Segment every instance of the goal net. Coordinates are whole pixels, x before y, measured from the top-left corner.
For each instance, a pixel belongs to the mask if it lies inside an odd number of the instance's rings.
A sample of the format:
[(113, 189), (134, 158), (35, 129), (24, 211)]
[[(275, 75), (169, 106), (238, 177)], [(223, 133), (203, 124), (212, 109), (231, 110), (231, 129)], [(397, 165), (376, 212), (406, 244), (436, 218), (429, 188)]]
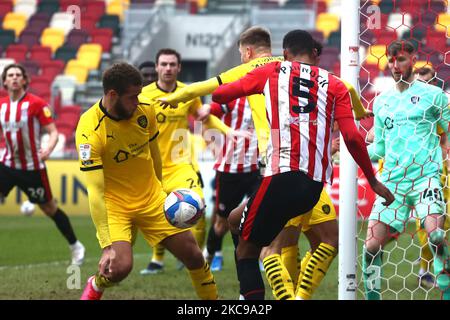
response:
[[(367, 109), (371, 109), (375, 98), (378, 94), (393, 87), (395, 82), (390, 72), (386, 55), (386, 47), (394, 40), (409, 40), (417, 50), (417, 61), (414, 67), (415, 72), (425, 72), (428, 67), (434, 72), (428, 84), (438, 86), (449, 96), (450, 88), (450, 11), (447, 1), (423, 0), (384, 0), (382, 1), (360, 1), (360, 66), (359, 81), (362, 100)], [(404, 299), (441, 299), (441, 291), (436, 285), (433, 273), (433, 260), (425, 252), (428, 247), (428, 242), (418, 241), (426, 236), (416, 223), (418, 219), (416, 208), (408, 203), (406, 196), (403, 205), (409, 207), (410, 219), (404, 224), (405, 232), (386, 244), (381, 253), (381, 272), (370, 270), (375, 278), (379, 275), (379, 281), (373, 281), (371, 285), (379, 287), (383, 300)], [(358, 245), (357, 258), (358, 263), (357, 274), (357, 299), (364, 299), (365, 295), (362, 271), (363, 249), (366, 239), (368, 219), (374, 198), (373, 193), (360, 172), (359, 174), (357, 241)], [(447, 203), (448, 185), (445, 175), (437, 193), (431, 189), (422, 193), (420, 201), (424, 203), (434, 197), (439, 197), (442, 193)], [(371, 117), (360, 122), (360, 131), (370, 139), (370, 132), (374, 125), (374, 121)], [(412, 120), (405, 114), (405, 121), (429, 121), (425, 118)], [(440, 140), (438, 129), (428, 133)], [(401, 209), (394, 209), (393, 220), (397, 219)], [(412, 181), (410, 192), (419, 192)], [(408, 164), (403, 168), (406, 173), (404, 179), (408, 180)], [(424, 164), (412, 161), (414, 166), (420, 166)], [(443, 164), (435, 163), (440, 166), (447, 166), (445, 158)], [(412, 130), (411, 138), (417, 133)], [(380, 172), (379, 165), (374, 166)], [(447, 240), (449, 231), (445, 233)], [(421, 256), (426, 258), (420, 262)]]

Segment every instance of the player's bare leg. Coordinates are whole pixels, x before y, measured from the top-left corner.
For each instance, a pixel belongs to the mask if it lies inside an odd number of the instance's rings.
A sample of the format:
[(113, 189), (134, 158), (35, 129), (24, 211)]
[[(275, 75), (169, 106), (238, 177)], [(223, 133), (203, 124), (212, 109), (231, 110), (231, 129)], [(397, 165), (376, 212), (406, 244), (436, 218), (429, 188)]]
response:
[(382, 250), (386, 244), (395, 234), (394, 229), (380, 221), (374, 220), (369, 220), (365, 244), (363, 249), (362, 268), (364, 286), (367, 300), (381, 300), (381, 280)]
[(85, 248), (81, 242), (77, 240), (68, 216), (57, 206), (55, 199), (54, 199), (42, 204), (38, 204), (41, 210), (50, 218), (54, 221), (58, 229), (68, 242), (71, 252), (71, 264), (76, 265), (80, 265), (83, 263), (85, 254)]
[(449, 252), (446, 241), (444, 228), (445, 216), (444, 214), (431, 214), (426, 217), (424, 223), (428, 236), (428, 241), (434, 256), (434, 273), (436, 278), (436, 282), (441, 292), (442, 298), (445, 300), (450, 300), (450, 259)]

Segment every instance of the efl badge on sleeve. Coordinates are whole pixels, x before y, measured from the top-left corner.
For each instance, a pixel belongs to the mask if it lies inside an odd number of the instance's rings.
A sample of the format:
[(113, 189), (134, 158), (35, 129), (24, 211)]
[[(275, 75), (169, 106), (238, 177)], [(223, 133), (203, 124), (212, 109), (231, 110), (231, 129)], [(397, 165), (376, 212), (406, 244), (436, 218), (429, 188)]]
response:
[(44, 116), (47, 118), (51, 118), (52, 114), (50, 108), (47, 106), (43, 108)]
[(79, 149), (79, 155), (81, 160), (86, 161), (84, 160), (89, 160), (91, 156), (91, 145), (87, 144), (80, 144)]

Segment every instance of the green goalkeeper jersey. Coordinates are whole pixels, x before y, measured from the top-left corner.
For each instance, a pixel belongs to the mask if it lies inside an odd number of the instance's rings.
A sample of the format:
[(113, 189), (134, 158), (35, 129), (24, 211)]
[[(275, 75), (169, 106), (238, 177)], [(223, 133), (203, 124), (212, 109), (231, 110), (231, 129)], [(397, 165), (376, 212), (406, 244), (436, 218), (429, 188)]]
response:
[(413, 184), (415, 180), (421, 177), (433, 177), (439, 174), (442, 164), (442, 157), (437, 130), (438, 125), (448, 133), (450, 117), (450, 112), (448, 108), (448, 98), (440, 88), (415, 80), (408, 89), (402, 92), (395, 88), (381, 94), (375, 100), (373, 109), (375, 116), (375, 135), (373, 144), (369, 146), (368, 151), (372, 160), (384, 158), (384, 164), (381, 178), (382, 182), (405, 182)]

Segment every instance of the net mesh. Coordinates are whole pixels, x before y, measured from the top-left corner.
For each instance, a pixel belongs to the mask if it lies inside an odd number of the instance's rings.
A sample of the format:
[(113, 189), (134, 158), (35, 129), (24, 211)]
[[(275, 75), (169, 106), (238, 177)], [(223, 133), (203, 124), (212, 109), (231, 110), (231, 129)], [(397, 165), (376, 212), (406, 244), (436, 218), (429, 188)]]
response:
[[(375, 97), (396, 84), (390, 72), (386, 55), (386, 47), (394, 40), (409, 40), (417, 50), (417, 59), (414, 70), (424, 67), (433, 68), (436, 72), (428, 84), (439, 86), (449, 97), (450, 55), (449, 49), (450, 27), (450, 14), (447, 1), (413, 0), (392, 1), (362, 1), (360, 8), (360, 51), (361, 65), (359, 79), (362, 100), (367, 109), (372, 110)], [(380, 286), (382, 299), (441, 299), (441, 291), (433, 282), (433, 277), (422, 276), (420, 272), (421, 266), (419, 262), (421, 250), (425, 249), (418, 240), (421, 232), (416, 225), (417, 217), (415, 207), (404, 198), (404, 205), (410, 208), (410, 218), (405, 224), (405, 233), (396, 236), (388, 229), (387, 234), (392, 233), (394, 239), (385, 245), (381, 253), (382, 264), (379, 283), (372, 283)], [(362, 208), (361, 203), (367, 203), (370, 208), (373, 201), (373, 194), (361, 174), (359, 181), (358, 229), (357, 231), (358, 243), (358, 299), (365, 299), (362, 271), (363, 247), (365, 240), (375, 236), (367, 236), (369, 210)], [(414, 184), (414, 179), (407, 175), (412, 167), (424, 167), (423, 161), (414, 160), (409, 163), (397, 165), (406, 173), (400, 183), (408, 182), (412, 186), (410, 191), (420, 193), (419, 203), (425, 206), (443, 194), (447, 203), (447, 180), (444, 176), (437, 192), (429, 189), (424, 191), (423, 187)], [(360, 129), (363, 136), (369, 136), (374, 126), (374, 119), (361, 120)], [(405, 146), (405, 150), (398, 150), (399, 153), (404, 152), (414, 153), (404, 135), (398, 135), (395, 142)], [(436, 151), (425, 142), (420, 146), (431, 154)], [(433, 259), (428, 260), (429, 270), (424, 270), (428, 275), (433, 273)], [(394, 210), (393, 222), (401, 211), (400, 206)], [(427, 121), (424, 115), (423, 119), (416, 119), (417, 127)], [(436, 130), (428, 133), (435, 138), (440, 139)], [(406, 115), (406, 121), (415, 121)], [(372, 272), (374, 279), (378, 273)], [(417, 133), (412, 130), (411, 137)], [(441, 162), (435, 165), (442, 166)]]

